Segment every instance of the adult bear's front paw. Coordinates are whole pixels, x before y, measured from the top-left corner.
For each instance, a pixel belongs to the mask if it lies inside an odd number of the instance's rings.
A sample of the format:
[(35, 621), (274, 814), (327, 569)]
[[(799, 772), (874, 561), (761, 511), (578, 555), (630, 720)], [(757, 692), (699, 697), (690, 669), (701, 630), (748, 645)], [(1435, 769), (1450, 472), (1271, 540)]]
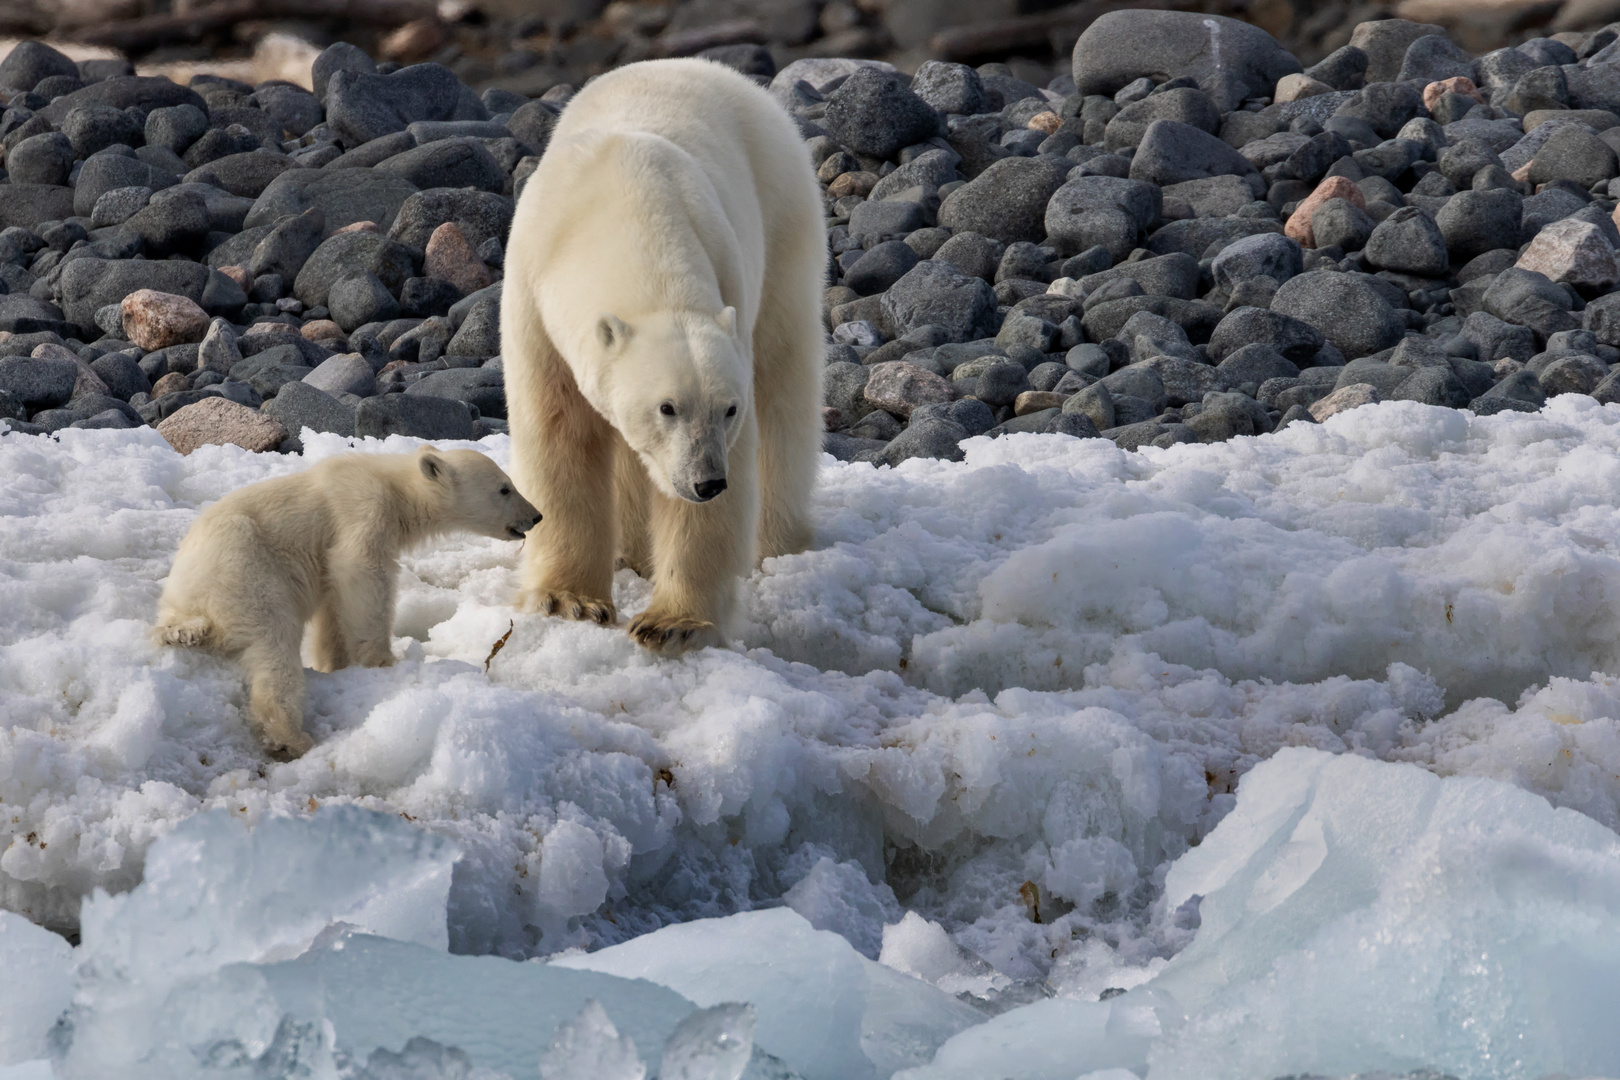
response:
[(605, 626), (614, 624), (617, 620), (616, 609), (611, 601), (582, 596), (571, 592), (558, 590), (535, 590), (522, 597), (522, 610), (582, 621), (591, 621)]
[(300, 729), (281, 728), (261, 728), (259, 733), (260, 739), (268, 754), (275, 759), (285, 761), (294, 760), (301, 757), (315, 746), (312, 737)]
[(630, 623), (628, 633), (639, 645), (654, 651), (674, 653), (720, 644), (720, 637), (715, 623), (678, 615), (648, 611), (635, 617)]

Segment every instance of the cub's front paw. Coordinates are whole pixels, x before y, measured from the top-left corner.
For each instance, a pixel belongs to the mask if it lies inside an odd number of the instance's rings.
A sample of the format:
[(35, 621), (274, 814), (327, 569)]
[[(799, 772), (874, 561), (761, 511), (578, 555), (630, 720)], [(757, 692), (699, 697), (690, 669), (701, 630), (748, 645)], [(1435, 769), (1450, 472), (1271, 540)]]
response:
[(534, 590), (521, 597), (520, 606), (524, 611), (583, 621), (590, 621), (602, 625), (613, 625), (617, 619), (615, 606), (611, 601), (592, 598), (561, 590)]
[(635, 617), (627, 628), (630, 636), (640, 645), (651, 650), (671, 654), (678, 654), (688, 650), (720, 644), (720, 636), (714, 623), (679, 615), (647, 611)]

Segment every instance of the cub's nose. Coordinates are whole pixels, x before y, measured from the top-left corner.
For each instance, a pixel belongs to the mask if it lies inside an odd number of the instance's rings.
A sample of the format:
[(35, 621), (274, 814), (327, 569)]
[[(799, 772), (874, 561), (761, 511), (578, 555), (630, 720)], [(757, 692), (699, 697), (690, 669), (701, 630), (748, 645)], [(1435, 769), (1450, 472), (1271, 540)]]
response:
[(544, 516), (537, 512), (536, 512), (531, 520), (527, 525), (523, 526), (523, 530), (525, 533), (541, 522)]
[(717, 478), (697, 483), (694, 488), (695, 493), (700, 501), (709, 501), (723, 492), (727, 487), (727, 481), (723, 478)]

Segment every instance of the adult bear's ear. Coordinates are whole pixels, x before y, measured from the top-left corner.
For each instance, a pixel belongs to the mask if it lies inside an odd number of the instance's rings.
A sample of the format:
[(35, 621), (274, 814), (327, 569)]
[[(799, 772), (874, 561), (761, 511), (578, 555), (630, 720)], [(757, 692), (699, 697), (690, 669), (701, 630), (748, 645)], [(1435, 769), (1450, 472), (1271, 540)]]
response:
[(735, 336), (737, 329), (737, 313), (735, 308), (727, 305), (716, 317), (716, 322), (728, 335)]
[(622, 348), (629, 340), (633, 333), (630, 326), (613, 314), (605, 314), (599, 319), (596, 329), (597, 338), (603, 347), (610, 349)]
[(445, 475), (447, 471), (447, 464), (444, 459), (430, 449), (424, 449), (419, 456), (419, 466), (424, 476), (433, 481), (440, 481)]

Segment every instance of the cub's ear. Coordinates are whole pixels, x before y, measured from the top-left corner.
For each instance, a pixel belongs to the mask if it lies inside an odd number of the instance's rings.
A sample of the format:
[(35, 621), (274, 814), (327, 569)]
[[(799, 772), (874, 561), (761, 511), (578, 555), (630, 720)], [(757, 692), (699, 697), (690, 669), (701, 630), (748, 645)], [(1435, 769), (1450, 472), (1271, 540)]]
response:
[(430, 448), (426, 448), (419, 454), (419, 466), (424, 476), (433, 481), (440, 481), (444, 479), (448, 470), (447, 462)]
[(716, 317), (716, 323), (729, 335), (735, 336), (737, 329), (737, 313), (735, 308), (727, 305)]
[(599, 319), (596, 329), (596, 336), (603, 347), (611, 349), (622, 348), (631, 338), (633, 331), (629, 325), (614, 315), (606, 314)]

